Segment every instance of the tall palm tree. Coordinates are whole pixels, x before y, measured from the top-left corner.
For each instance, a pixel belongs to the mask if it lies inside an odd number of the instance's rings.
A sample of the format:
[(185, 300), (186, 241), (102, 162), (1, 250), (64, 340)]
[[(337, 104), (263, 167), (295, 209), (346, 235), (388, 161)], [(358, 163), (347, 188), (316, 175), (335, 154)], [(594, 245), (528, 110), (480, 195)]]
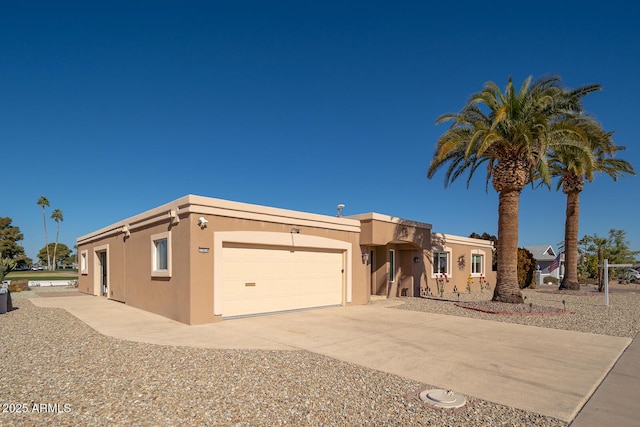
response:
[(580, 290), (580, 284), (578, 278), (578, 239), (579, 217), (579, 194), (583, 190), (585, 181), (592, 182), (595, 172), (607, 174), (616, 182), (618, 177), (624, 174), (635, 174), (633, 167), (628, 161), (613, 158), (618, 151), (623, 151), (625, 147), (616, 145), (612, 139), (613, 132), (605, 132), (598, 122), (589, 119), (581, 126), (585, 133), (590, 149), (589, 155), (570, 146), (558, 146), (550, 156), (550, 171), (552, 175), (560, 178), (556, 189), (562, 188), (563, 193), (567, 195), (564, 238), (565, 264), (565, 273), (559, 289)]
[(54, 219), (57, 224), (56, 237), (54, 248), (53, 257), (53, 268), (55, 271), (56, 261), (56, 256), (58, 241), (60, 225), (60, 223), (64, 220), (62, 211), (59, 209), (55, 209), (52, 214), (50, 218)]
[(40, 196), (36, 204), (42, 207), (43, 222), (44, 226), (45, 239), (47, 251), (47, 269), (50, 269), (50, 260), (49, 247), (47, 233), (46, 222), (45, 207), (49, 207), (50, 205), (49, 201), (48, 200), (45, 196)]
[(499, 193), (497, 250), (498, 256), (497, 280), (493, 297), (494, 302), (524, 303), (517, 276), (518, 225), (519, 199), (522, 189), (536, 177), (549, 185), (551, 178), (548, 168), (547, 155), (556, 145), (570, 145), (578, 149), (586, 149), (578, 137), (567, 137), (578, 133), (571, 119), (581, 97), (598, 89), (595, 85), (581, 87), (570, 92), (561, 87), (559, 77), (550, 76), (532, 82), (532, 77), (527, 78), (518, 91), (510, 77), (503, 93), (493, 81), (486, 83), (483, 90), (473, 95), (460, 112), (442, 115), (437, 119), (436, 124), (452, 121), (452, 125), (437, 141), (434, 156), (429, 166), (428, 177), (432, 178), (438, 169), (448, 164), (445, 176), (445, 187), (468, 171), (467, 187), (474, 173), (482, 164), (486, 163), (486, 188), (491, 180), (493, 188)]

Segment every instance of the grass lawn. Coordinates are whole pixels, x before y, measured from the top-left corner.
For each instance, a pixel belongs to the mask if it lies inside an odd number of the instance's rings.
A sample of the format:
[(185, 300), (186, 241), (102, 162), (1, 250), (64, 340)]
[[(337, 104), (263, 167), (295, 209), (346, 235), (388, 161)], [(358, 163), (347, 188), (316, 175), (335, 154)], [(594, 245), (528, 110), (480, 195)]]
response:
[(42, 271), (13, 271), (6, 276), (4, 280), (30, 280), (34, 281), (57, 280), (78, 280), (78, 271), (69, 269), (70, 270)]

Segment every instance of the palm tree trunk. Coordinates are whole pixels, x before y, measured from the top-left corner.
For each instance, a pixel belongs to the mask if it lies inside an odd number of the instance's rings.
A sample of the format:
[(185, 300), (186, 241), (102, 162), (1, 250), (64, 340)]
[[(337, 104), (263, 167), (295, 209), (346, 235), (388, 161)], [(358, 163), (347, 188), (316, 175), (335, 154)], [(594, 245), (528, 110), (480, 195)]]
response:
[(507, 189), (499, 192), (498, 223), (498, 236), (497, 251), (498, 255), (497, 280), (492, 301), (512, 303), (524, 303), (518, 282), (517, 271), (518, 233), (518, 225), (519, 203), (520, 190)]
[(604, 268), (602, 267), (604, 264), (604, 250), (602, 245), (598, 245), (598, 292), (602, 292), (604, 288)]
[(53, 256), (53, 263), (52, 267), (55, 272), (56, 264), (56, 255), (58, 242), (59, 232), (59, 227), (60, 225), (58, 221), (57, 222), (56, 238), (55, 242)]
[(565, 273), (559, 289), (580, 290), (580, 284), (578, 280), (578, 238), (579, 216), (579, 192), (567, 192), (566, 214), (564, 242), (565, 256)]
[(48, 240), (46, 224), (46, 218), (44, 206), (42, 206), (43, 216), (44, 231), (45, 235), (45, 239), (47, 254), (47, 270), (50, 270), (50, 256), (49, 251)]

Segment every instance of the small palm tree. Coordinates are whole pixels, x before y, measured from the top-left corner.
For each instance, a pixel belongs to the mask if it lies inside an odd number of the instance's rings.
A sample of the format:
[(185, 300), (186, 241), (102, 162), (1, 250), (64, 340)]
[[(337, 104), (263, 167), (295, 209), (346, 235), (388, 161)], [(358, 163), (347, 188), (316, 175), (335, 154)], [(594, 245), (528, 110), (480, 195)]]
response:
[(569, 145), (585, 150), (585, 144), (581, 144), (572, 118), (581, 97), (599, 88), (595, 86), (584, 86), (572, 91), (562, 88), (558, 77), (549, 76), (533, 82), (531, 77), (527, 78), (518, 91), (510, 78), (503, 93), (494, 82), (486, 83), (483, 90), (473, 95), (460, 112), (445, 114), (437, 119), (437, 124), (449, 121), (453, 122), (449, 129), (437, 140), (434, 156), (429, 166), (428, 177), (432, 178), (438, 169), (448, 164), (445, 176), (445, 186), (459, 178), (463, 173), (468, 172), (467, 187), (476, 170), (486, 162), (486, 187), (490, 180), (494, 189), (499, 193), (497, 251), (498, 255), (497, 278), (493, 300), (501, 302), (524, 303), (518, 282), (517, 271), (519, 198), (522, 189), (536, 177), (547, 183), (551, 181), (546, 156), (557, 145)]
[(565, 274), (559, 288), (571, 290), (579, 290), (578, 265), (579, 194), (583, 190), (585, 181), (592, 182), (595, 172), (607, 174), (615, 181), (623, 174), (635, 174), (633, 167), (630, 163), (624, 160), (614, 158), (616, 153), (625, 149), (625, 147), (616, 145), (612, 139), (613, 133), (604, 131), (600, 125), (589, 117), (582, 125), (590, 150), (587, 156), (584, 151), (576, 150), (570, 146), (558, 146), (550, 156), (550, 171), (552, 175), (560, 178), (556, 189), (562, 188), (563, 193), (567, 195), (564, 240), (565, 264)]
[(60, 223), (64, 220), (62, 211), (59, 209), (55, 209), (52, 214), (50, 218), (54, 219), (57, 224), (56, 237), (54, 248), (53, 257), (53, 268), (55, 271), (56, 261), (56, 255), (58, 243), (59, 231), (60, 227)]
[(50, 260), (49, 247), (47, 233), (46, 222), (45, 207), (49, 207), (50, 205), (49, 201), (48, 200), (45, 196), (41, 196), (37, 201), (37, 205), (41, 206), (42, 208), (43, 221), (44, 227), (45, 239), (47, 251), (47, 269), (50, 269), (51, 263), (50, 265)]

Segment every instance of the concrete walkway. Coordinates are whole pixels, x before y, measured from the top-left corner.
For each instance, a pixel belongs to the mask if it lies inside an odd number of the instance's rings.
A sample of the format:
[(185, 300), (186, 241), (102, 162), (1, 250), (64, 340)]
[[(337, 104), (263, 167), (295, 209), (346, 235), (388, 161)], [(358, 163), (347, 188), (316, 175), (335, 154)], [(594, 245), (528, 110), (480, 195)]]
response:
[(640, 396), (640, 337), (636, 336), (605, 379), (574, 420), (570, 427), (600, 427), (605, 426), (628, 427), (635, 427), (640, 425), (640, 414), (638, 410), (638, 400)]
[(102, 334), (121, 339), (155, 344), (226, 349), (304, 350), (412, 379), (422, 383), (451, 390), (486, 400), (554, 417), (571, 422), (631, 342), (628, 338), (615, 337), (394, 309), (388, 308), (398, 301), (387, 300), (366, 306), (341, 307), (229, 320), (214, 324), (190, 326), (119, 303), (92, 296), (67, 297), (30, 299), (37, 306), (63, 308)]

